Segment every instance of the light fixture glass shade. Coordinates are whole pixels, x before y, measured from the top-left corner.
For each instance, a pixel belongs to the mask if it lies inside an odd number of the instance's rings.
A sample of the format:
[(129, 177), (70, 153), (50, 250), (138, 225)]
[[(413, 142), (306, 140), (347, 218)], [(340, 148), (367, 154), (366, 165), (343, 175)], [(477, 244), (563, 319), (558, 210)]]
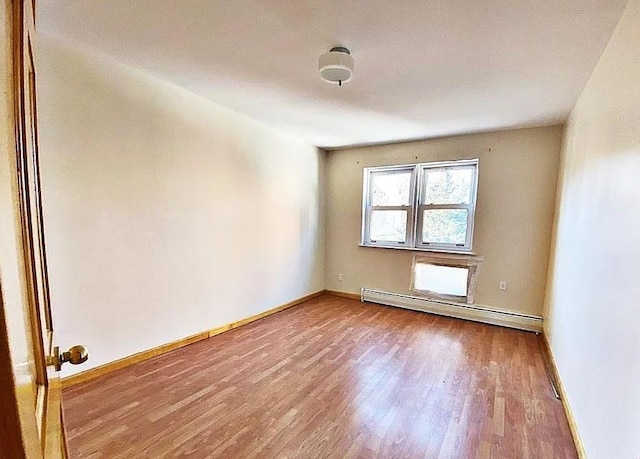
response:
[(318, 69), (320, 74), (324, 81), (341, 85), (351, 80), (353, 74), (354, 62), (353, 57), (351, 56), (346, 48), (336, 47), (330, 51), (321, 55), (319, 59)]

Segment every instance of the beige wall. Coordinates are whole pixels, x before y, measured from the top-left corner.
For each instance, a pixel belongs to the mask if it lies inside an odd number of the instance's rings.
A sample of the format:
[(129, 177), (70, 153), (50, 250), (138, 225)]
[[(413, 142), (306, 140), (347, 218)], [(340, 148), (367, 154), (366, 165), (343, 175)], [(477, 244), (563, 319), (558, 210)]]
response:
[[(327, 240), (325, 280), (328, 289), (357, 293), (361, 287), (365, 287), (400, 293), (409, 293), (412, 252), (389, 249), (359, 247), (361, 231), (362, 175), (364, 167), (480, 157), (478, 196), (473, 250), (484, 258), (475, 299), (477, 304), (541, 316), (543, 305), (562, 131), (561, 126), (470, 135), (408, 143), (334, 151), (329, 154), (327, 164)], [(500, 291), (498, 282), (503, 279), (508, 281), (508, 291)], [(338, 273), (343, 273), (343, 282), (338, 281)]]
[(640, 120), (640, 0), (631, 0), (575, 108), (566, 126), (559, 193), (554, 255), (551, 262), (545, 328), (587, 455), (591, 459), (637, 459), (640, 455)]
[(64, 348), (80, 343), (88, 345), (92, 359), (82, 367), (65, 367), (66, 375), (270, 309), (323, 288), (324, 250), (323, 191), (325, 154), (317, 148), (264, 126), (167, 83), (108, 59), (75, 50), (48, 37), (40, 37), (37, 56), (39, 95), (41, 162), (52, 301), (59, 344)]

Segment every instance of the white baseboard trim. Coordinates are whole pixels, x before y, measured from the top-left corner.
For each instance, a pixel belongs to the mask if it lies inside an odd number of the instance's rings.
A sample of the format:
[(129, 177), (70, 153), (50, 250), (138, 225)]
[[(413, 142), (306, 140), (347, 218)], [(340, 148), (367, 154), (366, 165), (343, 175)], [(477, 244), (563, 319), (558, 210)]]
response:
[(362, 288), (361, 295), (362, 301), (397, 307), (479, 322), (534, 332), (542, 332), (542, 317), (530, 315), (478, 305), (469, 305), (438, 300), (423, 298), (402, 294), (380, 291), (366, 288)]

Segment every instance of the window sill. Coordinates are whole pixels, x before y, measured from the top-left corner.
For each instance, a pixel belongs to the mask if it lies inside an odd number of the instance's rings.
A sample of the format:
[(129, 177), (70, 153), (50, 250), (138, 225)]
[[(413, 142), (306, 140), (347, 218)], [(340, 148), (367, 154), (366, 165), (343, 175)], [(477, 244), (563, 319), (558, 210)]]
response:
[(431, 249), (418, 248), (410, 247), (400, 247), (381, 245), (365, 244), (361, 243), (357, 246), (369, 248), (387, 249), (408, 251), (415, 252), (422, 252), (443, 254), (462, 255), (475, 256), (477, 253), (470, 251), (463, 251)]

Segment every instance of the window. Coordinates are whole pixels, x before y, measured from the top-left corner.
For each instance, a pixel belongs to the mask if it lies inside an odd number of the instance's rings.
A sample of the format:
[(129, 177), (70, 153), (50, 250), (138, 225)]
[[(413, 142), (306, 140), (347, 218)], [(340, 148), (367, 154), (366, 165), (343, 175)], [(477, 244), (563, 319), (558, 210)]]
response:
[(425, 263), (420, 263), (415, 265), (415, 283), (414, 288), (418, 291), (428, 291), (443, 295), (450, 295), (462, 298), (466, 297), (469, 269), (465, 267), (447, 266)]
[(412, 271), (411, 290), (426, 296), (437, 299), (472, 304), (480, 266), (483, 261), (482, 257), (463, 255), (441, 254), (439, 255), (415, 255), (413, 260)]
[(457, 161), (384, 167), (364, 168), (362, 244), (371, 246), (405, 248), (453, 252), (471, 252), (472, 248), (473, 229), (477, 184), (478, 159)]

